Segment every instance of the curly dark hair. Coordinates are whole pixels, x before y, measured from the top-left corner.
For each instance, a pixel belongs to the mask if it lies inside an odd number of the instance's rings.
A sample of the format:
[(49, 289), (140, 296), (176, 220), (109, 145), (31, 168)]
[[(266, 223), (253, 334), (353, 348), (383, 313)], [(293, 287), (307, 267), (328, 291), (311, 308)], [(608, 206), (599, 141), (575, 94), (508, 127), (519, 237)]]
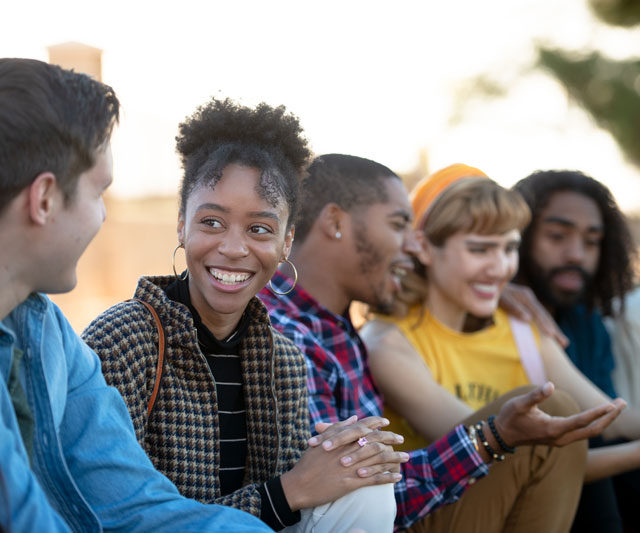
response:
[(85, 75), (37, 60), (18, 58), (0, 58), (0, 212), (26, 187), (40, 174), (47, 171), (53, 173), (66, 201), (70, 201), (76, 190), (79, 176), (95, 164), (97, 153), (109, 139), (113, 128), (119, 118), (119, 102), (112, 88)]
[(603, 219), (604, 233), (601, 243), (600, 257), (597, 270), (585, 296), (585, 304), (590, 308), (598, 308), (604, 316), (613, 314), (612, 300), (617, 297), (624, 301), (622, 297), (633, 288), (634, 278), (633, 263), (636, 254), (631, 234), (624, 215), (620, 210), (608, 188), (603, 184), (579, 171), (559, 170), (535, 171), (514, 185), (514, 189), (521, 193), (531, 209), (533, 222), (523, 231), (520, 252), (520, 270), (516, 278), (527, 282), (526, 267), (531, 264), (532, 239), (540, 211), (547, 206), (553, 193), (569, 191), (581, 194), (593, 200), (598, 207)]
[(334, 203), (340, 206), (344, 211), (349, 211), (359, 206), (366, 206), (376, 203), (383, 203), (389, 201), (385, 186), (385, 179), (390, 178), (400, 179), (398, 175), (393, 172), (387, 167), (374, 161), (356, 156), (340, 154), (327, 154), (315, 158), (308, 169), (308, 176), (304, 179), (302, 187), (302, 207), (296, 222), (296, 243), (300, 244), (305, 240), (320, 212), (327, 204)]
[(287, 112), (284, 106), (272, 107), (263, 102), (254, 109), (240, 105), (229, 99), (219, 100), (214, 97), (206, 104), (200, 107), (179, 126), (179, 133), (176, 138), (178, 151), (181, 156), (184, 172), (180, 192), (180, 210), (183, 214), (188, 198), (195, 188), (204, 185), (214, 187), (220, 179), (224, 168), (233, 163), (258, 168), (261, 172), (259, 189), (260, 195), (274, 206), (283, 198), (289, 209), (288, 227), (292, 224), (297, 211), (299, 182), (304, 175), (311, 153), (297, 117)]

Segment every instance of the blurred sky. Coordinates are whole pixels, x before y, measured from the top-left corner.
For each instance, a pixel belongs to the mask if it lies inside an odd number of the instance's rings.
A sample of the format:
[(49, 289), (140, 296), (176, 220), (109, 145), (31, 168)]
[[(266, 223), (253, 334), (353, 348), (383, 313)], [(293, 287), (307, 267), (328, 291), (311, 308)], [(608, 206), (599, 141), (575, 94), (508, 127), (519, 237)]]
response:
[[(282, 104), (299, 116), (316, 153), (341, 152), (373, 158), (402, 173), (416, 166), (421, 149), (426, 151), (430, 171), (461, 161), (479, 167), (505, 186), (539, 168), (578, 168), (609, 185), (624, 210), (640, 213), (640, 171), (626, 164), (611, 135), (596, 128), (584, 112), (570, 103), (562, 87), (546, 74), (528, 69), (535, 57), (535, 41), (573, 49), (598, 49), (614, 58), (640, 56), (640, 29), (628, 30), (608, 27), (594, 18), (584, 0), (531, 0), (361, 1), (202, 1), (160, 2), (111, 0), (107, 2), (61, 0), (44, 2), (23, 0), (3, 4), (0, 55), (47, 59), (46, 46), (73, 40), (103, 49), (103, 80), (115, 87), (123, 105), (123, 121), (114, 139), (115, 181), (112, 191), (115, 195), (171, 194), (176, 192), (181, 170), (173, 146), (178, 123), (212, 95), (229, 96), (251, 106), (262, 100), (274, 105)], [(464, 81), (486, 72), (512, 84), (506, 99), (488, 101), (459, 99), (465, 94)]]

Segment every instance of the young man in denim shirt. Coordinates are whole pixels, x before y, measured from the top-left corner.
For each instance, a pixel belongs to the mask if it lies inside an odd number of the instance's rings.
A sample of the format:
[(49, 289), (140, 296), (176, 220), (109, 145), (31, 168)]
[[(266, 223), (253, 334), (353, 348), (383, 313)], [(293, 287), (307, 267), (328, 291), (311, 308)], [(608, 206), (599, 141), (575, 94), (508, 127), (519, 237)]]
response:
[(112, 180), (112, 161), (109, 141), (114, 124), (118, 121), (119, 103), (112, 89), (85, 76), (34, 60), (0, 58), (0, 320), (0, 531), (99, 531), (103, 529), (134, 531), (270, 531), (261, 521), (239, 511), (215, 505), (203, 505), (180, 496), (176, 488), (156, 470), (137, 443), (128, 412), (116, 389), (105, 386), (97, 356), (78, 338), (60, 311), (44, 294), (66, 292), (75, 287), (77, 261), (106, 218), (102, 195)]

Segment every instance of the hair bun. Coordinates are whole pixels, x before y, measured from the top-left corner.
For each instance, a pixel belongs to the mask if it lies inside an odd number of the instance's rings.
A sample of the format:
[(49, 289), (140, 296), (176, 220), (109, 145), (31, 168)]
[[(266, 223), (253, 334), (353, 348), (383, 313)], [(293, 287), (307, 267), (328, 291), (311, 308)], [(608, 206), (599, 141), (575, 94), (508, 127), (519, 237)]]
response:
[(252, 108), (241, 105), (228, 98), (221, 100), (214, 97), (207, 103), (197, 108), (195, 112), (179, 125), (179, 133), (176, 138), (177, 148), (185, 165), (187, 158), (204, 147), (207, 153), (226, 143), (237, 142), (249, 145), (255, 145), (269, 149), (278, 149), (299, 173), (303, 171), (311, 154), (307, 140), (303, 135), (303, 131), (296, 116), (288, 112), (284, 106), (273, 107), (263, 102)]

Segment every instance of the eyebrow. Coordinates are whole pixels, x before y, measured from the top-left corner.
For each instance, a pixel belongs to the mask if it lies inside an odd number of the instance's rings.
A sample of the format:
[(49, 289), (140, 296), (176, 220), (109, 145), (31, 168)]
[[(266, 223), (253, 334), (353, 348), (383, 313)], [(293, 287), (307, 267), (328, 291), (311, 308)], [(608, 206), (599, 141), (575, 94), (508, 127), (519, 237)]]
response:
[(269, 211), (255, 211), (249, 213), (249, 217), (254, 218), (269, 218), (274, 220), (278, 222), (280, 221), (278, 215), (273, 212)]
[[(576, 224), (569, 219), (564, 218), (560, 216), (555, 215), (551, 215), (544, 218), (541, 222), (548, 224), (557, 224), (569, 228), (575, 228)], [(604, 233), (604, 228), (600, 225), (595, 225), (587, 228), (587, 231), (592, 233), (593, 232)]]
[[(210, 210), (219, 211), (226, 214), (230, 213), (232, 211), (230, 209), (219, 204), (213, 203), (203, 203), (196, 208), (196, 213), (203, 210)], [(274, 220), (280, 223), (280, 220), (277, 214), (271, 211), (253, 211), (248, 213), (250, 218), (269, 218)]]
[(411, 213), (404, 209), (398, 209), (388, 215), (388, 218), (400, 217), (404, 219), (404, 220), (408, 222), (412, 220), (412, 216)]

